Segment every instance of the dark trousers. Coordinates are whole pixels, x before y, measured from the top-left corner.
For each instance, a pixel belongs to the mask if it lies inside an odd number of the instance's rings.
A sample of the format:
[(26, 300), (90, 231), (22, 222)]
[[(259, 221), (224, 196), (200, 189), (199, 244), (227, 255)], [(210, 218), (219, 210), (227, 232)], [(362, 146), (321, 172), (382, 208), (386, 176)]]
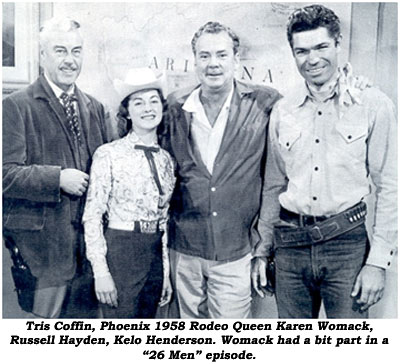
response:
[(352, 290), (357, 276), (365, 262), (369, 247), (368, 239), (365, 226), (362, 225), (333, 239), (304, 247), (288, 248), (278, 248), (275, 252), (276, 274), (276, 296), (279, 318), (317, 318), (322, 301), (328, 318), (367, 318), (368, 312), (359, 312), (359, 307), (351, 295)]
[(122, 230), (108, 229), (105, 235), (107, 243), (107, 263), (117, 289), (118, 299), (118, 307), (114, 308), (108, 305), (101, 305), (104, 318), (154, 318), (156, 313), (161, 294), (163, 281), (162, 248), (161, 239), (162, 233), (147, 234)]
[(97, 299), (95, 293), (93, 275), (90, 264), (85, 257), (83, 262), (78, 262), (78, 269), (73, 279), (67, 284), (67, 290), (62, 310), (61, 311), (60, 318), (99, 318)]

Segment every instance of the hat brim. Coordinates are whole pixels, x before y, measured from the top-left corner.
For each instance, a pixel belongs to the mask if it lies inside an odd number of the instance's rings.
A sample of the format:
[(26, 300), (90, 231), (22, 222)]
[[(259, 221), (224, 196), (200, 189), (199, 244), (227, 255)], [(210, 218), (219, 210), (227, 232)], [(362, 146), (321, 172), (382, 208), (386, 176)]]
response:
[(162, 79), (157, 79), (157, 80), (150, 83), (148, 83), (140, 85), (131, 85), (126, 83), (119, 79), (115, 79), (113, 83), (115, 88), (121, 99), (122, 100), (134, 93), (141, 91), (154, 89), (159, 90), (163, 95), (163, 86), (161, 80)]

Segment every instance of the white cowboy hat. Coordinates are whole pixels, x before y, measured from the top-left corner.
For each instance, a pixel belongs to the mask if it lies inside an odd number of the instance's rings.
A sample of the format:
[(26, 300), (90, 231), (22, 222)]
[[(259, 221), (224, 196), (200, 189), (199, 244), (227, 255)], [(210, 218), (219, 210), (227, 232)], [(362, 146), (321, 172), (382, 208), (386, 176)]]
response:
[(116, 78), (113, 82), (114, 86), (119, 95), (121, 96), (122, 100), (133, 93), (144, 90), (151, 89), (157, 89), (163, 93), (163, 89), (162, 74), (156, 74), (152, 69), (148, 68), (130, 68), (127, 73), (124, 81)]

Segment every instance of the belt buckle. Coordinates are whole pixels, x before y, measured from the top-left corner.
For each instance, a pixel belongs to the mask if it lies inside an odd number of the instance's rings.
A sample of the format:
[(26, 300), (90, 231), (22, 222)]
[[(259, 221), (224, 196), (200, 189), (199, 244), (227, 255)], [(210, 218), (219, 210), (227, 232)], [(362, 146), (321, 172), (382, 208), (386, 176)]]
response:
[(311, 239), (315, 242), (319, 242), (323, 240), (324, 238), (320, 230), (319, 226), (313, 226), (310, 230)]
[(141, 233), (148, 233), (146, 234), (156, 233), (157, 231), (158, 224), (158, 220), (148, 221), (146, 221), (140, 220), (140, 229)]

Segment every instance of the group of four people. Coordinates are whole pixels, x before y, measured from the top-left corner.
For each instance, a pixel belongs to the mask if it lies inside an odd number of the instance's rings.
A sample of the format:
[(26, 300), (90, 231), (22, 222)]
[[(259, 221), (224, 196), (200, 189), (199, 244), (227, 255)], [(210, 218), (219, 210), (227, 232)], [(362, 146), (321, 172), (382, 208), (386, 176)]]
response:
[[(396, 252), (397, 205), (396, 124), (393, 104), (383, 93), (372, 87), (362, 90), (354, 87), (353, 77), (339, 69), (338, 59), (341, 41), (340, 20), (329, 8), (314, 4), (295, 11), (288, 20), (287, 36), (299, 71), (305, 82), (283, 98), (272, 88), (241, 83), (234, 76), (240, 61), (238, 36), (229, 28), (216, 22), (208, 22), (197, 31), (192, 40), (196, 74), (200, 83), (197, 87), (175, 92), (165, 102), (161, 80), (149, 69), (130, 69), (123, 81), (115, 80), (114, 85), (122, 100), (117, 117), (125, 127), (123, 137), (108, 144), (104, 111), (101, 104), (79, 90), (75, 83), (81, 69), (82, 42), (76, 21), (52, 19), (43, 26), (40, 36), (41, 58), (44, 74), (32, 85), (7, 97), (3, 103), (3, 232), (6, 244), (19, 254), (35, 279), (30, 312), (39, 317), (96, 317), (95, 304), (89, 309), (92, 271), (97, 299), (101, 304), (103, 317), (134, 318), (154, 318), (158, 306), (169, 303), (173, 292), (182, 318), (250, 318), (252, 289), (262, 297), (266, 293), (268, 265), (274, 255), (276, 282), (275, 292), (279, 317), (317, 318), (322, 301), (328, 317), (356, 318), (367, 316), (368, 308), (382, 298), (386, 273)], [(370, 178), (376, 187), (375, 213), (372, 236), (369, 241), (365, 228), (366, 205), (364, 199), (370, 192)]]

